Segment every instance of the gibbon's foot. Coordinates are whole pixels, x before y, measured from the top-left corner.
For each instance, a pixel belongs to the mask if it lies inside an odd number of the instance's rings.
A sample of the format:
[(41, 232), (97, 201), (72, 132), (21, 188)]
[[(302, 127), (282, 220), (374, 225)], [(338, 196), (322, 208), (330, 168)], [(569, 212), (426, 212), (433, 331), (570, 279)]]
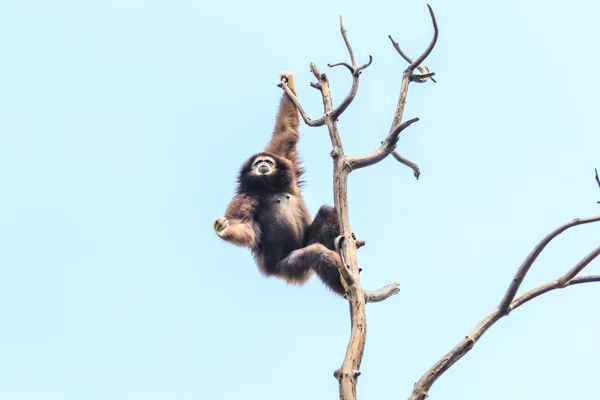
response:
[[(334, 242), (334, 246), (335, 250), (339, 252), (339, 250), (344, 239), (346, 239), (341, 235), (336, 238)], [(356, 248), (359, 249), (364, 246), (365, 246), (366, 242), (362, 240), (357, 240), (356, 236), (353, 232), (351, 235), (355, 243)]]
[(358, 240), (355, 234), (356, 233), (352, 233), (352, 237), (355, 242), (356, 248), (359, 249), (367, 244), (366, 243), (364, 240)]
[(224, 217), (219, 217), (221, 218), (216, 219), (213, 224), (213, 228), (218, 235), (221, 235), (229, 225), (229, 223), (228, 219)]

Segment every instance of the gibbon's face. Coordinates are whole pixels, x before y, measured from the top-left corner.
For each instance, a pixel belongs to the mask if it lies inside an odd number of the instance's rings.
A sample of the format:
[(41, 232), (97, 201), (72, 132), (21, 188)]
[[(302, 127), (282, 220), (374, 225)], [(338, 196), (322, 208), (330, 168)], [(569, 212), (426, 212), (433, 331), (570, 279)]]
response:
[(268, 176), (274, 173), (276, 169), (276, 164), (274, 159), (266, 155), (262, 155), (255, 158), (252, 164), (251, 174), (258, 176)]
[(260, 153), (252, 156), (244, 162), (239, 172), (238, 181), (240, 190), (248, 192), (258, 193), (275, 191), (279, 192), (291, 190), (291, 186), (294, 178), (292, 169), (293, 165), (288, 161), (273, 154), (267, 153)]

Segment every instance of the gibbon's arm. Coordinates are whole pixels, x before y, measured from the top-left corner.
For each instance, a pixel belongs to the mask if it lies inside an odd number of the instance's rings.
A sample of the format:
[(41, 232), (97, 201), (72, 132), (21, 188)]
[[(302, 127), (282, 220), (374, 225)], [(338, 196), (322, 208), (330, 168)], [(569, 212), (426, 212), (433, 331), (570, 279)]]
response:
[(247, 195), (240, 194), (234, 197), (227, 209), (224, 217), (219, 218), (214, 222), (213, 227), (216, 233), (224, 240), (236, 245), (246, 247), (252, 248), (256, 246), (260, 237), (260, 229), (254, 218), (258, 205), (258, 201)]
[[(290, 160), (295, 166), (299, 165), (296, 146), (299, 139), (299, 133), (298, 129), (300, 121), (298, 112), (295, 106), (287, 94), (283, 93), (280, 103), (275, 125), (271, 140), (264, 151), (272, 153)], [(287, 79), (287, 85), (296, 96), (293, 74), (282, 70), (279, 77)]]

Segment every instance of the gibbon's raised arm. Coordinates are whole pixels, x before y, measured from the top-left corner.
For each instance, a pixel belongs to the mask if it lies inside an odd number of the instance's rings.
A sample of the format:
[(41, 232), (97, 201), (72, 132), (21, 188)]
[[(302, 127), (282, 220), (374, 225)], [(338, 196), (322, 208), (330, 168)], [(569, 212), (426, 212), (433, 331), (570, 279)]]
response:
[(217, 234), (223, 239), (235, 245), (252, 248), (257, 246), (260, 235), (260, 226), (253, 220), (258, 206), (258, 201), (253, 197), (243, 194), (238, 194), (231, 201), (226, 211), (225, 216), (220, 218), (215, 221), (213, 227)]
[[(303, 171), (299, 164), (297, 150), (296, 146), (299, 139), (299, 132), (298, 128), (300, 123), (299, 114), (294, 104), (287, 94), (283, 92), (271, 140), (264, 151), (287, 159), (297, 166), (297, 177), (301, 176)], [(280, 77), (287, 85), (294, 94), (297, 95), (295, 87), (293, 74), (282, 70)]]

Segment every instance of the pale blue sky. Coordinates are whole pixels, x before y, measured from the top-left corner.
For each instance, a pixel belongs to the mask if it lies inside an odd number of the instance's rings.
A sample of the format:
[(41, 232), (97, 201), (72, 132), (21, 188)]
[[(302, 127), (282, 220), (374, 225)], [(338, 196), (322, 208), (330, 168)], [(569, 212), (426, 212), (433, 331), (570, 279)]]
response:
[[(374, 64), (363, 74), (358, 96), (339, 123), (347, 153), (355, 155), (375, 150), (389, 128), (405, 64), (386, 39), (389, 33), (414, 57), (428, 44), (432, 31), (425, 1), (204, 2), (200, 1), (4, 1), (0, 3), (0, 248), (0, 398), (14, 400), (307, 399), (336, 399), (338, 386), (332, 374), (342, 361), (349, 333), (347, 304), (324, 289), (316, 278), (300, 289), (260, 275), (248, 251), (221, 241), (211, 230), (212, 220), (222, 215), (232, 195), (238, 164), (268, 141), (281, 92), (276, 86), (280, 69), (295, 72), (300, 99), (313, 118), (321, 114), (319, 93), (309, 87), (311, 60), (330, 75), (334, 101), (341, 101), (351, 83), (345, 68), (329, 71), (325, 64), (348, 60), (338, 28), (338, 14), (342, 14), (360, 64), (373, 54)], [(421, 166), (421, 180), (392, 159), (352, 174), (349, 193), (353, 231), (368, 244), (359, 253), (363, 284), (371, 289), (397, 280), (402, 292), (386, 302), (368, 306), (368, 340), (358, 389), (359, 399), (407, 399), (415, 380), (497, 305), (522, 259), (545, 233), (574, 217), (600, 214), (600, 191), (593, 181), (593, 167), (600, 167), (598, 123), (600, 4), (596, 1), (484, 1), (432, 2), (442, 32), (428, 63), (439, 83), (411, 86), (405, 118), (421, 117), (402, 137), (398, 149)], [(594, 398), (600, 391), (597, 375), (600, 287), (588, 284), (549, 294), (532, 302), (496, 325), (431, 391), (431, 399), (535, 399)], [(600, 225), (582, 227), (564, 234), (540, 258), (524, 283), (524, 290), (559, 276), (599, 243)], [(325, 128), (302, 127), (300, 149), (308, 171), (305, 195), (311, 213), (332, 200), (330, 145)], [(600, 272), (598, 260), (586, 272)]]

